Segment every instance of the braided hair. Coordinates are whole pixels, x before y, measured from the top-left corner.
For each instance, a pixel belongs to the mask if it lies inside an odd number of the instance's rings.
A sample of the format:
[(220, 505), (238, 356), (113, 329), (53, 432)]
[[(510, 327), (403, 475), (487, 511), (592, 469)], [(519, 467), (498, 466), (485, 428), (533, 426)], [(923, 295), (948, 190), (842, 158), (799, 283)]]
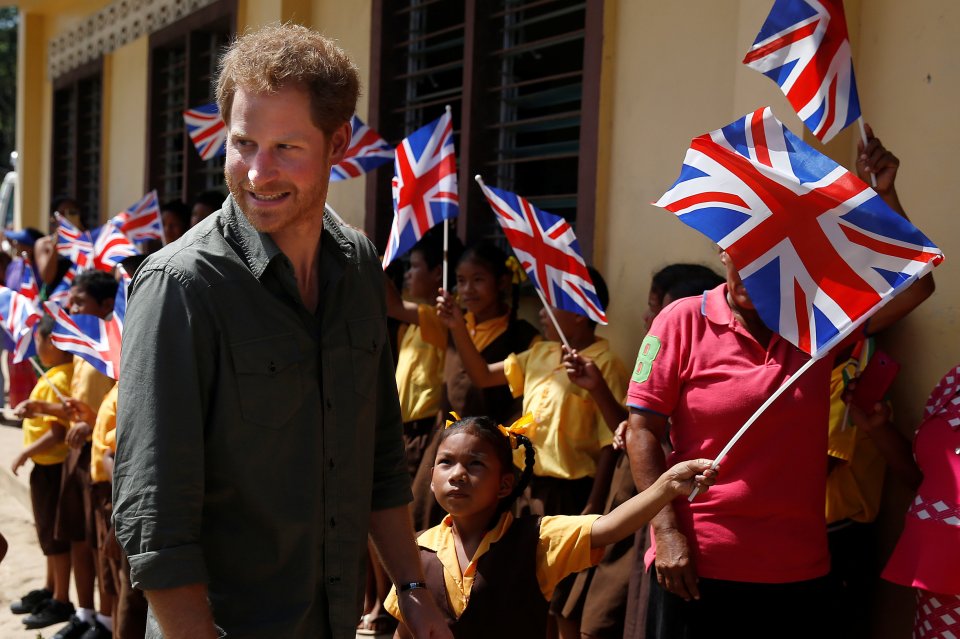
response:
[[(440, 434), (439, 445), (448, 437), (460, 433), (466, 433), (487, 441), (494, 449), (504, 472), (513, 471), (516, 478), (512, 492), (507, 496), (501, 499), (496, 510), (493, 522), (497, 521), (502, 514), (510, 509), (516, 500), (521, 495), (532, 478), (535, 460), (535, 449), (530, 439), (522, 434), (505, 434), (502, 426), (498, 425), (492, 418), (483, 416), (461, 418), (449, 424)], [(525, 448), (524, 467), (521, 472), (513, 465), (513, 450), (521, 445)]]

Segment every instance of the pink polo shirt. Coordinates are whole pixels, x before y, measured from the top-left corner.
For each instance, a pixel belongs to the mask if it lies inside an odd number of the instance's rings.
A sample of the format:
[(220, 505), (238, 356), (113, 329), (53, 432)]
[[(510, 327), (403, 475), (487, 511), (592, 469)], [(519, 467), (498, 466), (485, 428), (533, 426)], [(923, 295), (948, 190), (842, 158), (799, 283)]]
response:
[[(691, 504), (683, 497), (672, 502), (680, 524), (691, 543), (698, 573), (701, 577), (759, 583), (784, 583), (818, 578), (830, 570), (824, 517), (831, 356), (814, 365), (764, 413), (723, 460), (717, 484)], [(671, 417), (670, 438), (674, 449), (668, 458), (668, 466), (690, 458), (714, 458), (757, 408), (810, 357), (774, 333), (765, 349), (735, 319), (726, 301), (725, 283), (699, 297), (681, 299), (667, 307), (656, 318), (641, 348), (628, 391), (627, 405)], [(655, 545), (646, 557), (648, 567), (655, 554)]]

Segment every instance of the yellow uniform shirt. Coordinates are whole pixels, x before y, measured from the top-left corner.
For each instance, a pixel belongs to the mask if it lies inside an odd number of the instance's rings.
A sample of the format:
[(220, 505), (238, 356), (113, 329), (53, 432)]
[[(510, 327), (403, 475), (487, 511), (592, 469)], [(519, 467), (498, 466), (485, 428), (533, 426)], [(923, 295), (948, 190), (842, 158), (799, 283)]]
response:
[[(48, 432), (54, 423), (60, 423), (68, 428), (68, 423), (55, 417), (43, 415), (38, 416), (24, 419), (22, 425), (24, 448), (30, 446)], [(67, 363), (52, 368), (47, 371), (47, 377), (52, 385), (65, 396), (69, 394), (73, 369), (72, 364)], [(32, 457), (33, 462), (40, 465), (51, 465), (61, 463), (67, 458), (68, 448), (66, 444), (62, 442), (53, 448)], [(51, 386), (41, 376), (30, 395), (31, 400), (57, 403), (61, 401)]]
[(106, 450), (116, 451), (116, 441), (115, 437), (118, 387), (116, 382), (101, 402), (92, 434), (91, 467), (91, 476), (92, 482), (108, 482), (112, 479), (103, 466), (103, 458)]
[[(574, 479), (594, 476), (601, 448), (611, 444), (613, 439), (612, 430), (605, 422), (590, 392), (570, 382), (561, 361), (561, 343), (543, 340), (522, 353), (510, 355), (504, 362), (507, 380), (514, 398), (523, 395), (523, 414), (532, 414), (535, 420), (530, 426), (527, 434), (537, 451), (534, 473), (539, 476)], [(594, 361), (614, 396), (620, 398), (625, 397), (627, 376), (623, 363), (611, 352), (607, 340), (600, 338), (580, 353)], [(518, 467), (523, 467), (524, 450), (517, 450), (513, 459)]]
[[(833, 467), (827, 478), (826, 501), (826, 523), (830, 524), (846, 519), (864, 523), (874, 521), (879, 510), (886, 464), (882, 455), (867, 435), (849, 421), (842, 423), (847, 408), (842, 399), (846, 384), (845, 379), (856, 377), (865, 368), (865, 362), (861, 367), (855, 358), (836, 367), (831, 374), (830, 386), (831, 396), (827, 455), (841, 461)], [(874, 350), (873, 339), (869, 339), (864, 347), (871, 356)]]
[[(568, 575), (585, 569), (598, 563), (603, 556), (605, 548), (591, 548), (591, 528), (600, 515), (578, 516), (544, 516), (541, 520), (537, 553), (537, 581), (546, 600), (550, 599), (558, 583)], [(422, 533), (418, 539), (418, 545), (436, 552), (437, 558), (444, 567), (444, 584), (451, 610), (458, 619), (468, 604), (478, 561), (507, 531), (515, 519), (509, 512), (503, 515), (497, 525), (486, 534), (466, 569), (461, 572), (455, 544), (452, 516), (447, 515), (442, 523)], [(386, 610), (397, 619), (401, 619), (396, 590), (392, 588), (384, 603)]]
[(403, 422), (411, 422), (435, 415), (439, 409), (442, 394), (443, 376), (447, 337), (447, 329), (437, 316), (435, 307), (421, 304), (418, 308), (419, 325), (408, 325), (400, 328), (398, 362), (396, 370), (396, 378)]
[(109, 390), (114, 386), (116, 381), (99, 372), (95, 367), (84, 359), (75, 355), (73, 365), (73, 375), (70, 387), (70, 397), (85, 403), (96, 413)]

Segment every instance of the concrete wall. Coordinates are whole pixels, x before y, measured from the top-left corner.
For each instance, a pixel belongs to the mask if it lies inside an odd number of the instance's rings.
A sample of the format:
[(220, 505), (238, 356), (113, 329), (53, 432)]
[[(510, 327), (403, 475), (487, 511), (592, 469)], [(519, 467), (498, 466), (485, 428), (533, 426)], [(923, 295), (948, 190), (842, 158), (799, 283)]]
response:
[(105, 57), (103, 72), (103, 125), (104, 135), (102, 144), (103, 190), (101, 220), (123, 210), (144, 196), (143, 179), (146, 169), (146, 155), (144, 151), (147, 138), (147, 70), (149, 47), (149, 36), (144, 36), (120, 48)]

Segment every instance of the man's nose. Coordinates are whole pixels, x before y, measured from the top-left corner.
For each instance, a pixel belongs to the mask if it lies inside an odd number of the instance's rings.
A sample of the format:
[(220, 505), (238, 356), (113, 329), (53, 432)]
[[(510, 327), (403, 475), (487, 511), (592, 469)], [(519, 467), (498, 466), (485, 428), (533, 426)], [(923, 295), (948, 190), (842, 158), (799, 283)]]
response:
[(276, 173), (276, 159), (273, 153), (270, 149), (258, 149), (249, 162), (249, 168), (247, 174), (248, 181), (256, 188), (256, 186), (270, 181)]

